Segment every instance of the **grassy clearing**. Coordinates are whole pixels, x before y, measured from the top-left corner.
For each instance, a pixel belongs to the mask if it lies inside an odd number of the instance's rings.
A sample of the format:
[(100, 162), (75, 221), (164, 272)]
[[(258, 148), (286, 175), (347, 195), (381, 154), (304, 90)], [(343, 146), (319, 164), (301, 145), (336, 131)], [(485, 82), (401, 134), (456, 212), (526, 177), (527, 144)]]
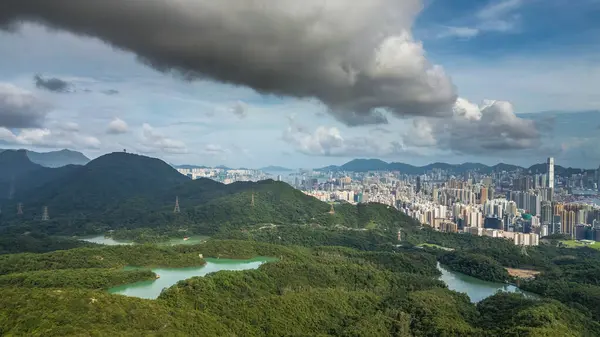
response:
[(567, 247), (572, 248), (587, 247), (600, 250), (600, 242), (596, 242), (592, 244), (585, 244), (579, 241), (573, 240), (561, 240), (560, 242), (566, 246)]

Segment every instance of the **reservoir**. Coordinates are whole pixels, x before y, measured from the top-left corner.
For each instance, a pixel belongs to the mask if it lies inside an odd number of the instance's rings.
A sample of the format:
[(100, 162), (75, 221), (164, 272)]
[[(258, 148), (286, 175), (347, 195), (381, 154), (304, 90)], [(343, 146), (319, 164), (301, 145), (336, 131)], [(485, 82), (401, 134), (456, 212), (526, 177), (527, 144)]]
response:
[(514, 286), (509, 284), (484, 281), (477, 278), (449, 270), (438, 263), (437, 267), (442, 274), (440, 278), (448, 287), (451, 290), (467, 294), (473, 303), (478, 302), (494, 294), (499, 291), (521, 293), (529, 297), (535, 297), (535, 295), (525, 292)]
[[(104, 235), (97, 235), (93, 236), (85, 237), (80, 238), (80, 240), (92, 243), (108, 245), (130, 245), (135, 244), (134, 242), (125, 240), (116, 240), (109, 237), (105, 237)], [(168, 241), (159, 243), (159, 245), (187, 245), (198, 244), (205, 241), (210, 237), (206, 236), (202, 236), (192, 236), (185, 240), (182, 238), (173, 238)]]
[(233, 271), (256, 269), (262, 264), (268, 262), (276, 261), (278, 259), (265, 257), (257, 257), (255, 258), (246, 260), (205, 258), (206, 264), (200, 267), (178, 268), (155, 268), (151, 270), (161, 277), (155, 280), (139, 282), (115, 287), (108, 289), (109, 293), (118, 294), (148, 299), (156, 299), (164, 288), (170, 287), (182, 280), (199, 276), (204, 276), (210, 273), (224, 270)]

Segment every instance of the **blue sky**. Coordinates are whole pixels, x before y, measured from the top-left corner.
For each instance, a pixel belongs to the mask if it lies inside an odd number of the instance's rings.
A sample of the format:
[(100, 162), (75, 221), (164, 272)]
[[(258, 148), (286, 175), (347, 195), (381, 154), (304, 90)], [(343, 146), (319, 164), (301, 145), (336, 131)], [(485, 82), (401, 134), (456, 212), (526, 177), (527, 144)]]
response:
[[(541, 162), (549, 155), (557, 157), (557, 163), (566, 166), (597, 167), (600, 163), (600, 95), (596, 89), (600, 79), (600, 19), (600, 0), (567, 1), (563, 0), (448, 1), (426, 0), (422, 10), (409, 15), (412, 23), (400, 26), (412, 33), (411, 47), (422, 45), (424, 57), (433, 64), (440, 66), (460, 97), (472, 103), (461, 103), (465, 111), (477, 110), (477, 120), (447, 115), (440, 119), (414, 113), (404, 117), (384, 111), (388, 124), (376, 125), (365, 123), (353, 124), (316, 98), (293, 98), (271, 94), (260, 94), (247, 86), (226, 84), (205, 80), (188, 81), (179, 76), (154, 70), (129, 51), (119, 50), (95, 38), (77, 36), (63, 30), (51, 30), (33, 23), (23, 23), (16, 32), (0, 32), (0, 123), (3, 109), (13, 108), (13, 113), (32, 113), (34, 108), (44, 114), (43, 122), (33, 125), (0, 125), (0, 147), (45, 150), (68, 148), (79, 150), (92, 157), (125, 148), (179, 164), (219, 165), (251, 167), (278, 165), (299, 168), (339, 164), (354, 158), (378, 158), (420, 165), (438, 161), (459, 162), (476, 161), (492, 164), (500, 161), (525, 165)], [(58, 78), (69, 86), (66, 92), (54, 92), (37, 85), (33, 79), (37, 73), (47, 79)], [(485, 100), (508, 101), (511, 105), (481, 103)]]

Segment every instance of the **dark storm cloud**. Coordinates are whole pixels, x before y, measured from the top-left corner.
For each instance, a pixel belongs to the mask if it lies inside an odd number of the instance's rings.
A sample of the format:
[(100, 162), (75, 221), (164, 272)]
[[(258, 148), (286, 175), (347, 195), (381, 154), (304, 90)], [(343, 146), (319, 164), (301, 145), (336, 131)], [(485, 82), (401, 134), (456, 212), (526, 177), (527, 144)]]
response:
[(116, 47), (133, 52), (145, 63), (159, 70), (180, 75), (187, 79), (208, 78), (221, 82), (251, 87), (259, 92), (295, 97), (315, 97), (327, 105), (334, 116), (349, 125), (386, 123), (388, 118), (374, 111), (385, 109), (397, 116), (451, 116), (451, 108), (456, 98), (455, 88), (442, 69), (429, 63), (419, 42), (414, 41), (410, 33), (413, 22), (422, 5), (420, 0), (358, 0), (350, 2), (343, 0), (277, 0), (181, 0), (177, 1), (167, 0), (1, 0), (0, 5), (0, 27), (21, 22), (30, 21), (88, 36), (97, 37)]
[(37, 88), (43, 89), (54, 92), (61, 93), (65, 93), (70, 92), (71, 85), (67, 82), (58, 78), (49, 78), (45, 79), (40, 75), (35, 75), (34, 78), (35, 84)]
[(13, 85), (0, 83), (0, 128), (33, 128), (42, 126), (46, 116), (49, 111), (50, 106), (31, 93)]

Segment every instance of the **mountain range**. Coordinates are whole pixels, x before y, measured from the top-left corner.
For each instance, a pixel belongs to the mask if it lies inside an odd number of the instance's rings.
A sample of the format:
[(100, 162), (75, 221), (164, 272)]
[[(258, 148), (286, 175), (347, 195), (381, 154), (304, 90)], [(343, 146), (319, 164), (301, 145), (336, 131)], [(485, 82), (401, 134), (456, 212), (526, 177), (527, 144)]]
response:
[[(172, 166), (158, 159), (120, 152), (108, 154), (95, 159), (83, 166), (70, 165), (58, 168), (47, 168), (30, 161), (25, 151), (9, 151), (0, 152), (0, 229), (9, 230), (19, 233), (30, 231), (51, 235), (77, 235), (100, 233), (115, 229), (158, 228), (191, 228), (203, 234), (212, 234), (228, 228), (238, 228), (251, 224), (304, 224), (311, 223), (325, 225), (339, 224), (355, 228), (374, 223), (387, 226), (413, 222), (407, 216), (393, 208), (378, 204), (359, 205), (343, 204), (335, 206), (335, 214), (328, 214), (332, 206), (295, 189), (286, 183), (269, 180), (254, 182), (239, 182), (227, 185), (208, 179), (192, 180), (176, 171)], [(44, 206), (48, 209), (51, 221), (40, 221)], [(174, 209), (176, 198), (179, 202), (181, 213), (175, 213)], [(18, 203), (22, 203), (23, 214), (19, 216), (16, 212)]]
[[(80, 152), (64, 149), (59, 151), (43, 152), (43, 153), (27, 150), (21, 150), (26, 152), (27, 156), (32, 162), (40, 165), (46, 167), (54, 168), (69, 165), (83, 165), (87, 164), (91, 160)], [(0, 149), (0, 153), (7, 150)]]
[[(398, 171), (405, 174), (415, 175), (424, 174), (434, 169), (440, 169), (459, 174), (465, 173), (471, 171), (476, 171), (486, 174), (505, 171), (507, 172), (521, 170), (535, 174), (542, 174), (547, 173), (547, 166), (545, 163), (533, 165), (527, 168), (515, 165), (501, 163), (491, 166), (478, 163), (449, 164), (447, 163), (434, 163), (424, 166), (415, 166), (408, 164), (396, 162), (389, 163), (378, 159), (355, 159), (340, 166), (329, 166), (317, 169), (317, 171), (337, 171), (356, 172), (379, 171)], [(554, 165), (555, 175), (568, 176), (594, 170), (587, 170), (576, 168), (566, 168), (559, 165)]]
[(272, 166), (263, 167), (259, 169), (260, 171), (267, 172), (290, 172), (295, 170), (288, 168), (279, 166), (275, 166), (271, 165)]

